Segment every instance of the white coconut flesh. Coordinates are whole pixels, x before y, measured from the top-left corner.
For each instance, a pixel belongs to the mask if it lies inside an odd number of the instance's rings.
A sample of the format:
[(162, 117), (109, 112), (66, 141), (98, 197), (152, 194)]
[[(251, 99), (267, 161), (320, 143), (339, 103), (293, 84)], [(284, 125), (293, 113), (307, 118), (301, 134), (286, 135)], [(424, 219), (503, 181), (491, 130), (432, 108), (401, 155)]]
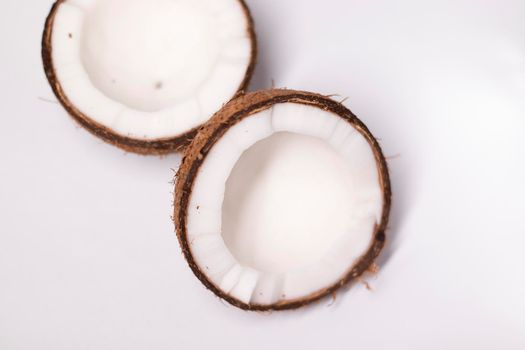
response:
[(240, 1), (236, 0), (65, 0), (58, 8), (52, 28), (52, 57), (55, 73), (67, 98), (81, 112), (94, 121), (121, 135), (143, 140), (150, 140), (178, 136), (203, 123), (236, 93), (244, 79), (251, 60), (252, 41), (248, 30), (249, 20)]
[(246, 118), (231, 128), (217, 142), (204, 159), (193, 185), (187, 215), (187, 237), (194, 261), (211, 282), (224, 293), (247, 304), (268, 305), (307, 297), (333, 285), (343, 277), (369, 249), (373, 241), (376, 224), (380, 222), (383, 208), (383, 195), (377, 162), (371, 145), (353, 125), (335, 114), (316, 107), (293, 103), (282, 103)]

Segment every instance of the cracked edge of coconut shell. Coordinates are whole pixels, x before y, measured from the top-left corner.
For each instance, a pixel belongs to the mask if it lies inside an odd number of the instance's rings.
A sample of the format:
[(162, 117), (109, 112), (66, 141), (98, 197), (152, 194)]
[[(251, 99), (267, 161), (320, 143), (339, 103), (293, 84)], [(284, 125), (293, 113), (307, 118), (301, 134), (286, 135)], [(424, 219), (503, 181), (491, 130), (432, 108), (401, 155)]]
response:
[[(179, 243), (186, 260), (196, 277), (212, 292), (230, 304), (244, 310), (264, 312), (296, 309), (333, 295), (342, 287), (357, 280), (372, 266), (385, 245), (387, 225), (391, 206), (391, 187), (387, 163), (379, 144), (366, 126), (348, 109), (343, 105), (325, 96), (313, 93), (282, 89), (276, 89), (245, 94), (241, 94), (227, 104), (208, 121), (200, 130), (187, 149), (178, 172), (175, 177), (174, 213), (173, 218)], [(187, 235), (186, 228), (191, 191), (199, 170), (211, 149), (222, 136), (233, 126), (242, 120), (256, 113), (270, 108), (277, 104), (287, 102), (308, 105), (332, 112), (352, 125), (363, 135), (371, 146), (377, 163), (379, 178), (383, 194), (383, 204), (381, 221), (376, 223), (373, 239), (368, 249), (340, 280), (328, 287), (302, 298), (291, 300), (284, 300), (271, 304), (265, 305), (246, 303), (239, 300), (224, 292), (207, 277), (205, 272), (201, 270), (193, 257)]]
[[(42, 39), (41, 48), (41, 52), (45, 74), (52, 89), (59, 102), (72, 118), (84, 128), (91, 133), (104, 141), (125, 151), (145, 155), (164, 155), (176, 152), (184, 152), (184, 150), (191, 142), (203, 124), (177, 136), (150, 140), (142, 140), (122, 135), (95, 121), (81, 111), (69, 100), (60, 83), (56, 75), (52, 55), (52, 39), (54, 20), (59, 8), (66, 0), (57, 0), (52, 6), (49, 14), (46, 19)], [(257, 39), (255, 29), (254, 21), (250, 11), (244, 0), (237, 0), (241, 5), (248, 23), (247, 29), (251, 44), (251, 57), (244, 78), (233, 98), (246, 90), (254, 72), (257, 61), (258, 51)]]

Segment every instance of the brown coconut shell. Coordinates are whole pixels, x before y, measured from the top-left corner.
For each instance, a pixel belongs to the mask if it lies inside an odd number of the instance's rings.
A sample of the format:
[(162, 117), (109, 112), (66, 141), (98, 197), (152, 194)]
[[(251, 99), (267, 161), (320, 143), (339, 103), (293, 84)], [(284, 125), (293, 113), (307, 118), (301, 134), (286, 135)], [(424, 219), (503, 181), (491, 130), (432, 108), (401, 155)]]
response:
[[(196, 134), (200, 126), (179, 135), (173, 137), (150, 140), (142, 140), (133, 138), (119, 134), (107, 127), (93, 120), (87, 115), (83, 113), (69, 100), (60, 83), (56, 75), (52, 55), (52, 39), (54, 19), (59, 8), (66, 0), (57, 0), (53, 5), (46, 20), (42, 40), (42, 56), (44, 69), (46, 76), (53, 91), (60, 103), (73, 118), (83, 127), (91, 133), (106, 142), (122, 149), (126, 151), (146, 155), (162, 155), (174, 152), (181, 152), (191, 141)], [(244, 78), (239, 87), (237, 93), (244, 91), (247, 87), (252, 77), (255, 68), (257, 56), (257, 43), (253, 18), (247, 5), (244, 0), (238, 0), (242, 6), (248, 21), (248, 25), (247, 30), (252, 43), (251, 56)]]
[[(233, 305), (244, 310), (265, 311), (295, 309), (317, 301), (327, 296), (331, 296), (340, 288), (355, 280), (368, 270), (374, 267), (374, 262), (384, 246), (386, 237), (385, 233), (391, 206), (391, 188), (387, 163), (378, 142), (364, 124), (348, 109), (340, 103), (336, 102), (325, 96), (313, 93), (291, 90), (276, 89), (240, 95), (227, 104), (218, 112), (200, 129), (187, 150), (176, 177), (174, 205), (174, 223), (183, 254), (196, 277), (210, 290), (218, 296)], [(187, 234), (188, 207), (195, 179), (200, 168), (214, 144), (233, 126), (245, 118), (278, 104), (289, 102), (313, 106), (334, 113), (351, 124), (362, 134), (372, 147), (376, 159), (383, 196), (383, 211), (381, 221), (376, 225), (373, 240), (369, 248), (339, 281), (315, 293), (299, 299), (291, 300), (285, 300), (269, 305), (247, 304), (225, 293), (208, 278), (205, 272), (201, 270), (193, 257)]]

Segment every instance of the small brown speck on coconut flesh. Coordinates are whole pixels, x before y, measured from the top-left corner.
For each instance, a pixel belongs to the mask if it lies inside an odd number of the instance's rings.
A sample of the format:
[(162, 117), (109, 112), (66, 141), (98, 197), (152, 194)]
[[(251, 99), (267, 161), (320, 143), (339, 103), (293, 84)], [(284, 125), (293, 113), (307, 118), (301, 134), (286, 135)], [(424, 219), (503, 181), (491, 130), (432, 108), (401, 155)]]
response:
[(234, 306), (247, 310), (264, 311), (294, 309), (334, 294), (342, 286), (357, 279), (371, 267), (384, 245), (391, 200), (390, 181), (386, 162), (378, 143), (364, 124), (343, 105), (324, 96), (306, 92), (276, 89), (242, 95), (231, 101), (200, 130), (189, 147), (178, 173), (175, 186), (174, 219), (178, 237), (185, 257), (194, 273), (207, 288)]
[(236, 94), (246, 88), (253, 72), (256, 56), (256, 42), (252, 18), (243, 0), (56, 0), (46, 21), (42, 44), (42, 53), (45, 72), (52, 88), (59, 101), (74, 119), (89, 131), (102, 139), (127, 151), (145, 154), (162, 154), (181, 150), (189, 143), (199, 127)]

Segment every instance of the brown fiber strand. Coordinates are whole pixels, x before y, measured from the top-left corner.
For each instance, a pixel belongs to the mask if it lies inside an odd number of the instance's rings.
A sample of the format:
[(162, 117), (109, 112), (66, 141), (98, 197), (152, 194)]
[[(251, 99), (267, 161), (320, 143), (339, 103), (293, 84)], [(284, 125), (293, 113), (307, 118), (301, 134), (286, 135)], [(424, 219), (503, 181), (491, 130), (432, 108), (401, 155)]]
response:
[[(369, 269), (372, 265), (384, 246), (386, 237), (385, 235), (391, 206), (391, 188), (387, 164), (379, 144), (364, 124), (349, 110), (345, 106), (322, 95), (306, 92), (282, 89), (275, 89), (239, 95), (236, 99), (232, 100), (211, 118), (199, 131), (187, 150), (176, 178), (174, 202), (174, 221), (178, 238), (184, 255), (190, 267), (198, 279), (209, 289), (218, 296), (231, 304), (244, 310), (263, 311), (296, 309), (319, 300), (334, 293), (343, 286), (354, 281)], [(187, 237), (187, 217), (189, 200), (196, 176), (210, 150), (219, 139), (224, 135), (227, 130), (242, 120), (260, 111), (270, 108), (276, 104), (287, 102), (308, 105), (332, 112), (349, 123), (364, 136), (372, 147), (377, 163), (380, 181), (383, 192), (383, 210), (380, 222), (376, 224), (373, 240), (369, 248), (364, 254), (347, 272), (340, 280), (330, 286), (303, 298), (292, 300), (283, 300), (270, 305), (264, 305), (245, 303), (225, 293), (211, 281), (199, 267), (193, 257)]]
[[(53, 5), (46, 20), (42, 41), (42, 56), (45, 74), (53, 91), (60, 103), (73, 118), (83, 127), (96, 136), (108, 143), (118, 147), (126, 151), (146, 155), (161, 155), (176, 152), (182, 152), (197, 133), (199, 126), (189, 131), (177, 136), (152, 140), (142, 140), (133, 138), (119, 134), (109, 128), (98, 123), (93, 120), (87, 115), (83, 113), (69, 100), (62, 87), (56, 75), (52, 57), (52, 35), (54, 20), (59, 8), (66, 0), (57, 0)], [(243, 80), (238, 89), (237, 94), (245, 90), (247, 87), (255, 69), (257, 54), (257, 42), (254, 27), (254, 22), (249, 10), (244, 0), (239, 0), (248, 21), (248, 26), (247, 30), (252, 43), (250, 63), (247, 69)]]

